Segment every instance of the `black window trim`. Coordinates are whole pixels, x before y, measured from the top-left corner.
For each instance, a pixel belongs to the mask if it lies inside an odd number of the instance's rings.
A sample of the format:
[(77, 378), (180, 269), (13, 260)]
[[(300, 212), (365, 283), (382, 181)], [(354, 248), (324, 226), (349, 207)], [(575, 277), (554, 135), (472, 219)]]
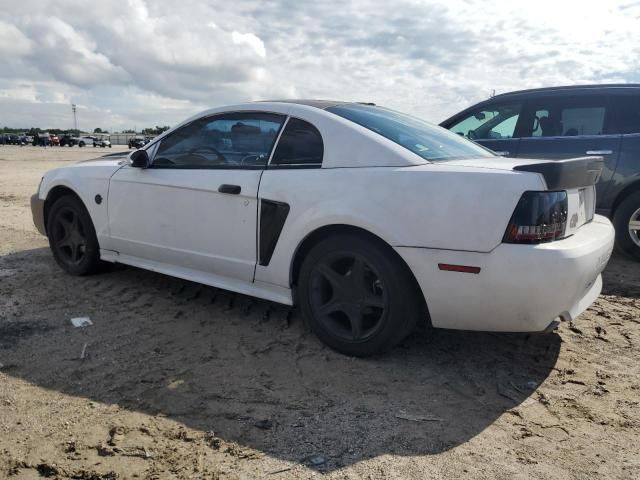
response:
[[(290, 117), (285, 113), (262, 110), (229, 110), (231, 111), (218, 112), (196, 118), (189, 122), (182, 125), (173, 132), (144, 147), (148, 152), (152, 147), (156, 146), (153, 153), (153, 158), (150, 160), (149, 169), (184, 170), (263, 170), (267, 169), (285, 125)], [(179, 130), (201, 120), (220, 116), (238, 114), (254, 114), (256, 113), (277, 115), (284, 118), (277, 133), (268, 158), (268, 162), (264, 165), (213, 165), (207, 166), (197, 165), (169, 166), (155, 166), (154, 163), (157, 153), (162, 141), (172, 135)]]
[[(324, 145), (325, 143), (321, 133), (317, 127), (312, 123), (304, 119), (295, 116), (287, 115), (287, 117), (281, 128), (281, 129), (276, 138), (276, 141), (266, 166), (267, 171), (268, 170), (297, 169), (311, 169), (322, 168), (324, 157)], [(317, 130), (323, 147), (323, 157), (320, 163), (281, 164), (272, 164), (272, 159), (280, 140), (280, 138), (286, 126), (291, 118), (299, 120), (307, 123)]]

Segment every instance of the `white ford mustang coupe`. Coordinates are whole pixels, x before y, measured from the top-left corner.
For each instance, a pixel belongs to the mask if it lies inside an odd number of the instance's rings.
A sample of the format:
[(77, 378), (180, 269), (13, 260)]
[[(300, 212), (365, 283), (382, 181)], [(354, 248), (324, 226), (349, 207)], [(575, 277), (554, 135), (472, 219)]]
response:
[(95, 271), (102, 261), (126, 264), (286, 304), (298, 304), (311, 329), (329, 346), (348, 355), (363, 356), (386, 350), (403, 339), (419, 321), (440, 328), (518, 332), (550, 331), (562, 320), (573, 319), (592, 303), (602, 288), (601, 274), (611, 254), (615, 233), (608, 219), (594, 214), (594, 185), (602, 171), (602, 160), (592, 157), (553, 162), (499, 157), (464, 138), (410, 116), (370, 104), (318, 101), (276, 101), (250, 103), (215, 109), (196, 115), (129, 155), (111, 155), (47, 172), (32, 200), (33, 219), (40, 232), (48, 237), (55, 260), (70, 274), (83, 275)]

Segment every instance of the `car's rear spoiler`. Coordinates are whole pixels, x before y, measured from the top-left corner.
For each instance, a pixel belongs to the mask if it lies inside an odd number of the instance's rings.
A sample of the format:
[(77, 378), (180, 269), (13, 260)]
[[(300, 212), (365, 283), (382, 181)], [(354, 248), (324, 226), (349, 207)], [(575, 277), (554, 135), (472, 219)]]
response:
[(520, 171), (534, 172), (542, 174), (549, 190), (562, 190), (590, 186), (596, 184), (600, 177), (604, 166), (604, 157), (590, 156), (588, 157), (581, 157), (563, 160), (542, 161), (534, 163), (515, 166), (513, 170)]

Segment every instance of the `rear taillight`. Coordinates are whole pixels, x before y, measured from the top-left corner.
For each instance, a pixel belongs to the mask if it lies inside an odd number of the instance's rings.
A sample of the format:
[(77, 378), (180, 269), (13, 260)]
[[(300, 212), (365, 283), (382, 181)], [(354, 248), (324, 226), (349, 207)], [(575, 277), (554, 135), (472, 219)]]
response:
[(564, 237), (567, 219), (568, 201), (566, 191), (528, 191), (522, 195), (508, 225), (503, 239), (504, 243), (520, 243), (533, 244), (551, 241)]

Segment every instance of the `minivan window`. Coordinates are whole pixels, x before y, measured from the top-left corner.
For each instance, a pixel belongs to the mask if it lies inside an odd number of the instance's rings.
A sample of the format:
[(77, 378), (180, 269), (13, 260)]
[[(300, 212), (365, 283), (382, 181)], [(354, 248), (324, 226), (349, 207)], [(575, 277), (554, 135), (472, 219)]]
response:
[(499, 105), (493, 105), (480, 108), (459, 121), (448, 129), (454, 132), (471, 139), (506, 139), (513, 138), (518, 120), (522, 109), (522, 102)]
[(530, 109), (533, 113), (528, 116), (524, 129), (523, 136), (530, 137), (582, 136), (587, 135), (600, 135), (605, 134), (606, 98), (600, 96), (592, 97), (562, 97), (536, 98), (531, 101)]
[(614, 97), (614, 104), (616, 111), (615, 119), (616, 123), (616, 129), (615, 133), (622, 134), (640, 133), (640, 95), (629, 96), (628, 95)]
[(373, 131), (413, 152), (428, 161), (440, 161), (454, 159), (495, 156), (490, 151), (443, 128), (428, 123), (417, 118), (384, 108), (375, 106), (355, 104), (351, 105), (339, 105), (327, 108), (326, 110)]

